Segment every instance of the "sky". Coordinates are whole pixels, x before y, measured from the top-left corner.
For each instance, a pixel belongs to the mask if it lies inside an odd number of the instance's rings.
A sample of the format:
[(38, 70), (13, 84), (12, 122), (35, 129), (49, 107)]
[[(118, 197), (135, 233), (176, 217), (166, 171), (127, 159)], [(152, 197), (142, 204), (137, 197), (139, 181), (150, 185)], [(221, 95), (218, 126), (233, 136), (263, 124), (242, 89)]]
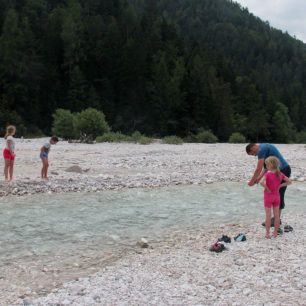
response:
[(285, 32), (287, 31), (290, 35), (306, 43), (306, 0), (233, 0), (238, 3), (243, 7), (247, 7), (250, 13), (258, 17), (264, 21), (268, 21), (271, 27), (279, 29)]

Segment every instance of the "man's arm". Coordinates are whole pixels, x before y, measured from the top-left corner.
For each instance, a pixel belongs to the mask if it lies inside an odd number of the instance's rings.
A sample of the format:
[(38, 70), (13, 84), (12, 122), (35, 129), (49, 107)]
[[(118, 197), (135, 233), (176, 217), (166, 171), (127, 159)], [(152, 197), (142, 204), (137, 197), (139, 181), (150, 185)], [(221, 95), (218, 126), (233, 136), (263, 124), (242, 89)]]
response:
[(267, 171), (264, 167), (263, 167), (261, 172), (258, 178), (256, 179), (255, 183), (258, 184), (264, 175)]
[(257, 166), (254, 172), (253, 176), (249, 182), (248, 184), (249, 186), (253, 186), (255, 184), (257, 179), (260, 175), (264, 166), (264, 157), (263, 159), (259, 159), (257, 165)]

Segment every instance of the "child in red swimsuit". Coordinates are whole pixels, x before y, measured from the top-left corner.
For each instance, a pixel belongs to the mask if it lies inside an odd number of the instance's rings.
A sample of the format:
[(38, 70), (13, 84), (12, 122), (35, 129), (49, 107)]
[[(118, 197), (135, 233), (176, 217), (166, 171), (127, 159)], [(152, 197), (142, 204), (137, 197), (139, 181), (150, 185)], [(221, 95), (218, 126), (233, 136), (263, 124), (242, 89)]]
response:
[(273, 208), (274, 222), (274, 228), (273, 237), (277, 237), (277, 234), (280, 223), (279, 212), (280, 202), (280, 198), (279, 189), (290, 184), (291, 184), (291, 180), (280, 171), (280, 162), (278, 158), (274, 156), (271, 156), (264, 160), (268, 171), (263, 177), (259, 183), (264, 187), (264, 202), (266, 217), (265, 223), (266, 227), (266, 233), (265, 237), (270, 239), (271, 215), (271, 208)]
[(13, 136), (15, 133), (16, 129), (15, 127), (11, 125), (6, 128), (6, 133), (4, 137), (6, 141), (6, 145), (3, 154), (5, 162), (4, 172), (5, 178), (6, 181), (10, 180), (10, 182), (13, 178), (14, 162), (16, 154), (15, 153), (15, 141)]

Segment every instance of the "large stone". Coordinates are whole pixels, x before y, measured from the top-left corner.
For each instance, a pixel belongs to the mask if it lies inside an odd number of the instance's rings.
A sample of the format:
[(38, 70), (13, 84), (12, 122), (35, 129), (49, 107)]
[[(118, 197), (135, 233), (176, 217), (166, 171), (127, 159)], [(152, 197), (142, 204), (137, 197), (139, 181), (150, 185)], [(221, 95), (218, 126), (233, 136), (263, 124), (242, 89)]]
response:
[(67, 172), (82, 173), (83, 171), (81, 167), (76, 165), (75, 165), (73, 166), (72, 166), (66, 169), (65, 171)]
[(23, 299), (22, 305), (27, 306), (33, 305), (33, 303), (31, 299), (30, 298), (27, 298)]
[(141, 240), (136, 243), (137, 246), (141, 248), (148, 248), (149, 246), (148, 242), (145, 238), (141, 238)]

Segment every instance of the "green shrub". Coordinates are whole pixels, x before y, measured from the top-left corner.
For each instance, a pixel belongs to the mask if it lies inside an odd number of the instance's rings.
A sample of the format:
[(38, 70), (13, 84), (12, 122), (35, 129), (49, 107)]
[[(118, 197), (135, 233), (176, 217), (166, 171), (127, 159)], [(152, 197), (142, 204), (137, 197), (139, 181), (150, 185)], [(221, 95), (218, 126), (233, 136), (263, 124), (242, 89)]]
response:
[(203, 143), (215, 143), (219, 140), (218, 139), (210, 130), (199, 129), (198, 135), (197, 133), (195, 136), (196, 142)]
[(120, 132), (109, 132), (105, 133), (101, 136), (96, 137), (96, 141), (99, 142), (133, 142), (141, 144), (148, 144), (152, 142), (152, 139), (148, 137), (143, 136), (140, 132), (136, 131), (138, 132), (134, 132), (132, 136), (125, 135)]
[(108, 132), (106, 133), (105, 133), (101, 136), (96, 137), (96, 141), (99, 142), (129, 142), (133, 141), (131, 137), (132, 136), (129, 136), (125, 135), (120, 132)]
[(298, 143), (305, 144), (306, 142), (306, 131), (300, 131), (302, 132), (298, 132), (295, 137), (296, 141), (296, 143)]
[(229, 139), (229, 143), (245, 143), (246, 141), (246, 140), (245, 136), (238, 132), (234, 132), (230, 137)]
[(182, 144), (184, 143), (183, 139), (177, 136), (173, 135), (169, 136), (167, 136), (162, 139), (162, 143), (167, 144), (173, 144), (177, 145)]
[(196, 143), (197, 141), (197, 139), (195, 134), (191, 134), (189, 135), (184, 138), (184, 142), (189, 143)]
[(147, 144), (152, 143), (152, 139), (143, 135), (138, 131), (135, 131), (131, 136), (131, 140), (136, 143), (143, 144)]
[(184, 141), (190, 143), (215, 143), (219, 140), (218, 139), (210, 130), (206, 130), (203, 128), (199, 128), (197, 132), (197, 134), (191, 134), (184, 138)]
[(152, 139), (148, 137), (144, 136), (140, 136), (142, 137), (138, 138), (137, 143), (144, 145), (152, 143)]
[(55, 114), (52, 115), (53, 119), (54, 118), (52, 130), (52, 134), (65, 139), (71, 139), (75, 138), (74, 123), (74, 115), (69, 111), (71, 110), (60, 109), (56, 109)]
[(133, 141), (138, 142), (138, 140), (142, 137), (144, 136), (138, 131), (135, 131), (132, 135), (131, 137)]
[(99, 135), (110, 132), (110, 128), (107, 122), (106, 122), (104, 114), (100, 111), (97, 110), (93, 108), (89, 108), (77, 114), (76, 114), (74, 118), (74, 125), (76, 134), (78, 137), (85, 134), (87, 135), (91, 135), (94, 140)]

